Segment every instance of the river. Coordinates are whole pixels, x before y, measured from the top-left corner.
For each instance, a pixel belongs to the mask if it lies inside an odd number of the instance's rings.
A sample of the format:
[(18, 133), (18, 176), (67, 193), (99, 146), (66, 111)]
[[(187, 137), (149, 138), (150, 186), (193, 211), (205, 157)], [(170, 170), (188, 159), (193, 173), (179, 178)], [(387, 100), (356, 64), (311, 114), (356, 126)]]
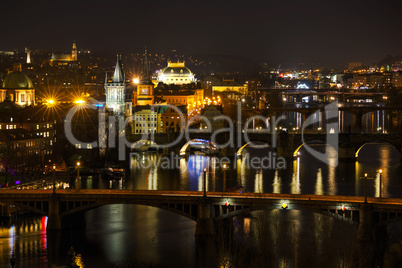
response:
[[(73, 246), (83, 267), (128, 267), (135, 262), (137, 268), (140, 263), (159, 265), (163, 267), (221, 267), (233, 257), (233, 251), (198, 243), (194, 236), (195, 222), (176, 214), (160, 209), (137, 205), (109, 205), (86, 212), (86, 230), (65, 230), (61, 232), (46, 233), (46, 217), (32, 217), (17, 219), (12, 222), (3, 222), (0, 231), (0, 267), (8, 267), (10, 254), (14, 252), (19, 267), (48, 267), (67, 264), (69, 247)], [(202, 191), (203, 168), (207, 168), (207, 186), (209, 191), (221, 191), (241, 184), (246, 192), (284, 193), (330, 195), (350, 195), (363, 196), (364, 174), (368, 173), (368, 196), (380, 197), (380, 174), (377, 170), (382, 169), (382, 197), (402, 197), (402, 170), (399, 153), (389, 144), (375, 143), (363, 147), (356, 162), (340, 162), (337, 167), (332, 167), (308, 154), (302, 147), (299, 157), (295, 159), (287, 159), (283, 169), (267, 169), (247, 168), (245, 156), (242, 160), (231, 159), (227, 171), (220, 168), (222, 158), (212, 159), (208, 157), (194, 155), (177, 160), (177, 166), (165, 170), (156, 164), (162, 155), (149, 153), (141, 154), (132, 160), (129, 175), (124, 181), (115, 181), (111, 182), (99, 177), (82, 177), (82, 188), (146, 189), (151, 190), (179, 190)], [(310, 262), (317, 254), (302, 251), (306, 248), (300, 241), (307, 241), (304, 236), (308, 234), (318, 239), (316, 243), (329, 231), (323, 227), (332, 226), (332, 230), (347, 230), (352, 233), (354, 228), (345, 227), (340, 223), (325, 220), (322, 216), (300, 211), (268, 211), (271, 219), (277, 217), (282, 229), (273, 231), (271, 222), (269, 239), (273, 239), (280, 234), (291, 242), (291, 247), (270, 248), (269, 254), (275, 253), (275, 261), (281, 267), (293, 267), (297, 259), (300, 267)], [(234, 220), (236, 234), (249, 234), (257, 231), (256, 221), (247, 217), (239, 217)], [(250, 155), (262, 157), (268, 153), (267, 149), (247, 149)], [(289, 235), (284, 226), (294, 229), (295, 236)], [(260, 246), (267, 251), (270, 247)], [(338, 245), (339, 251), (343, 247)]]

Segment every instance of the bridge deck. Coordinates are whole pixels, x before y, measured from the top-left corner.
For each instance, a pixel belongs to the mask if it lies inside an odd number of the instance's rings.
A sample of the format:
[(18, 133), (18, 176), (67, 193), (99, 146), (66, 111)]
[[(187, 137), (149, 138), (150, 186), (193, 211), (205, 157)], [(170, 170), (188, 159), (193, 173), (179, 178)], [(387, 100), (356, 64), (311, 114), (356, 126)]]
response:
[[(57, 190), (56, 193), (63, 199), (77, 200), (99, 198), (123, 198), (127, 197), (134, 198), (139, 197), (144, 198), (173, 199), (176, 197), (185, 197), (198, 198), (202, 197), (203, 193), (195, 191), (169, 191), (147, 190), (118, 190), (100, 189), (92, 190), (86, 189), (76, 190), (72, 189), (70, 190)], [(244, 193), (222, 192), (206, 192), (209, 199), (219, 199), (223, 198), (232, 199), (251, 199), (255, 200), (262, 199), (268, 199), (292, 201), (309, 201), (312, 203), (331, 202), (342, 203), (364, 203), (364, 197), (360, 196), (337, 196), (321, 195), (299, 194), (284, 194), (262, 193)], [(46, 199), (52, 194), (52, 190), (10, 190), (2, 189), (0, 192), (0, 203), (9, 199), (15, 200), (22, 199), (30, 199), (35, 200)], [(377, 198), (367, 197), (368, 203), (381, 206), (402, 206), (402, 198)]]

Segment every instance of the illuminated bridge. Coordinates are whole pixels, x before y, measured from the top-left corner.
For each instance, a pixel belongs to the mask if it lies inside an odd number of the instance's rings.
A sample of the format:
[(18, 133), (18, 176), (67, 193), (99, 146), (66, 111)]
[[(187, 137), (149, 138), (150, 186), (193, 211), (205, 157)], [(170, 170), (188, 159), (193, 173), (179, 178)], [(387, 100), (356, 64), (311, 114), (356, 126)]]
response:
[(61, 229), (65, 218), (82, 215), (87, 211), (102, 206), (112, 204), (137, 204), (161, 208), (181, 215), (196, 221), (196, 234), (203, 235), (215, 235), (215, 223), (235, 216), (246, 215), (253, 211), (278, 209), (287, 210), (307, 210), (326, 215), (345, 221), (358, 224), (360, 228), (365, 228), (400, 221), (402, 217), (402, 199), (388, 198), (368, 198), (368, 202), (364, 203), (364, 197), (344, 196), (274, 194), (264, 193), (260, 194), (250, 193), (207, 192), (207, 197), (203, 197), (203, 192), (183, 191), (117, 190), (57, 190), (56, 195), (49, 190), (8, 190), (2, 189), (0, 193), (1, 212), (3, 216), (10, 216), (22, 210), (29, 211), (48, 216), (48, 230)]

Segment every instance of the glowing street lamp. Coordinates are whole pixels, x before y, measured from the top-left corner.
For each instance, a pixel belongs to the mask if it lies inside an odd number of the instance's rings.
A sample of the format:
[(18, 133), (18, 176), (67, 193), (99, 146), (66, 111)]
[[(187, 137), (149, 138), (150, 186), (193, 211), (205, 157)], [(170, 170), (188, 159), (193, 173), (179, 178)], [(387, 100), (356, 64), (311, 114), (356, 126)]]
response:
[(77, 184), (76, 189), (79, 190), (80, 190), (80, 179), (79, 172), (80, 164), (82, 163), (78, 162), (76, 163), (77, 169)]
[(133, 81), (134, 84), (139, 84), (140, 82), (139, 78), (134, 78)]
[(82, 105), (80, 104), (85, 104), (85, 100), (81, 99), (78, 99), (74, 102), (77, 104)]
[(367, 179), (368, 175), (366, 172), (364, 175), (365, 178), (364, 183), (364, 194), (365, 196), (364, 203), (367, 203)]
[(53, 194), (55, 194), (55, 187), (56, 189), (55, 180), (55, 172), (56, 166), (57, 165), (53, 164), (53, 170), (52, 174), (53, 182)]

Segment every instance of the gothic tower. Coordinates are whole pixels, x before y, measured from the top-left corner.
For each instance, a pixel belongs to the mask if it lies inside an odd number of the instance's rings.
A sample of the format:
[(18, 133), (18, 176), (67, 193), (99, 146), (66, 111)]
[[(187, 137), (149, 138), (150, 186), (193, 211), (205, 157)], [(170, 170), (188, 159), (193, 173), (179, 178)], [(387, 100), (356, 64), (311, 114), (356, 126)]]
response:
[(30, 58), (31, 51), (29, 47), (27, 47), (26, 46), (25, 51), (27, 55), (27, 59), (26, 62), (27, 64), (31, 64), (31, 56)]
[(126, 109), (125, 105), (126, 97), (126, 86), (125, 79), (121, 64), (121, 56), (117, 55), (117, 60), (115, 69), (112, 80), (111, 82), (108, 82), (106, 77), (105, 85), (106, 103), (109, 110), (113, 111), (114, 114), (122, 115), (126, 114)]
[(76, 43), (74, 40), (72, 48), (72, 53), (71, 60), (73, 61), (77, 61), (77, 52)]
[(145, 55), (143, 68), (142, 72), (142, 76), (140, 82), (137, 86), (137, 105), (150, 105), (154, 104), (154, 85), (151, 80), (149, 67), (148, 58), (147, 60), (148, 53), (146, 47), (145, 50)]

